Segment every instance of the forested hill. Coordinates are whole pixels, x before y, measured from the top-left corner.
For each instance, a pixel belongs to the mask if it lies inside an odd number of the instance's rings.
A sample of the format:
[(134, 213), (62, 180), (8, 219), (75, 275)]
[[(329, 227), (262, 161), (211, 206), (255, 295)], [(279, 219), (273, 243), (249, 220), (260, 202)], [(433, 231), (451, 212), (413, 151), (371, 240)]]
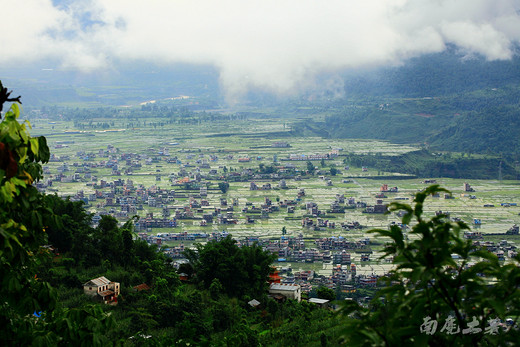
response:
[[(446, 98), (438, 98), (414, 100), (397, 100), (380, 106), (376, 104), (359, 107), (347, 107), (335, 114), (327, 117), (322, 121), (315, 121), (307, 119), (293, 126), (293, 134), (297, 136), (319, 135), (328, 138), (348, 138), (381, 139), (399, 143), (418, 143), (425, 144), (433, 149), (450, 151), (491, 154), (507, 153), (511, 154), (518, 153), (520, 148), (517, 134), (520, 130), (518, 96), (509, 94), (511, 98), (515, 98), (516, 102), (504, 103), (499, 106), (499, 101), (491, 97), (478, 98), (471, 95), (466, 95), (467, 99), (475, 101), (474, 105), (488, 101), (488, 105), (476, 106), (469, 110), (452, 105), (465, 96)], [(505, 93), (497, 90), (496, 94)], [(496, 91), (489, 91), (490, 95)]]
[[(516, 58), (510, 61), (487, 62), (480, 59), (464, 60), (453, 54), (444, 53), (416, 59), (401, 67), (347, 78), (345, 84), (346, 99), (334, 101), (334, 106), (326, 109), (328, 116), (318, 121), (305, 120), (293, 127), (295, 135), (318, 135), (330, 138), (363, 138), (382, 139), (400, 143), (424, 143), (433, 149), (463, 152), (495, 154), (504, 153), (514, 154), (519, 152), (518, 133), (520, 129), (520, 59)], [(324, 111), (323, 107), (316, 113)]]
[(474, 179), (497, 179), (501, 174), (503, 179), (518, 179), (518, 173), (515, 168), (514, 164), (504, 158), (481, 156), (473, 156), (468, 154), (461, 156), (454, 155), (450, 153), (440, 154), (441, 153), (434, 154), (424, 149), (416, 151), (410, 152), (397, 156), (369, 155), (361, 155), (351, 154), (347, 155), (345, 162), (358, 167), (365, 166), (372, 167), (384, 172), (398, 172), (415, 175), (422, 177), (444, 177)]
[(400, 97), (421, 97), (454, 95), (471, 91), (490, 88), (499, 88), (506, 85), (517, 85), (520, 81), (520, 58), (516, 56), (509, 60), (488, 61), (478, 56), (467, 56), (460, 53), (454, 48), (450, 48), (445, 52), (426, 55), (410, 59), (399, 66), (347, 73), (343, 74), (345, 93), (347, 97), (381, 96)]

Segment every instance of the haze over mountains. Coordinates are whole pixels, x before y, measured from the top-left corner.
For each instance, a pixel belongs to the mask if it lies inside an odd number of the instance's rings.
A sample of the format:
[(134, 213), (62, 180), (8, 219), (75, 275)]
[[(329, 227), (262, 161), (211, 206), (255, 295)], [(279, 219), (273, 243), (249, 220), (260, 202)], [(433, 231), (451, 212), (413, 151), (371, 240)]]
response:
[[(17, 67), (82, 72), (80, 79), (69, 83), (76, 86), (90, 74), (98, 75), (102, 83), (107, 76), (127, 74), (128, 68), (146, 72), (159, 71), (166, 76), (178, 78), (177, 74), (169, 75), (163, 71), (177, 70), (177, 64), (191, 64), (210, 67), (218, 81), (221, 95), (231, 104), (239, 102), (252, 90), (284, 97), (303, 94), (326, 86), (336, 92), (341, 83), (337, 73), (398, 66), (422, 55), (441, 53), (454, 47), (461, 56), (467, 58), (479, 56), (489, 62), (514, 58), (520, 38), (519, 4), (514, 0), (398, 1), (371, 0), (362, 2), (337, 0), (321, 1), (306, 0), (256, 1), (225, 0), (218, 2), (206, 0), (196, 2), (159, 0), (150, 2), (83, 0), (30, 0), (22, 2), (2, 1), (2, 11), (14, 14), (6, 16), (0, 25), (2, 32), (13, 33), (0, 38), (2, 74)], [(123, 80), (108, 84), (125, 85)]]
[[(276, 103), (286, 99), (331, 100), (338, 102), (365, 97), (435, 97), (467, 92), (483, 89), (502, 89), (507, 86), (514, 89), (520, 81), (520, 59), (515, 56), (511, 60), (497, 61), (488, 61), (481, 57), (465, 58), (454, 48), (442, 53), (431, 54), (411, 59), (401, 66), (372, 69), (344, 70), (340, 72), (318, 74), (309, 88), (294, 96), (284, 97), (253, 88), (241, 101), (250, 104), (261, 94), (263, 102)], [(74, 71), (35, 68), (27, 69), (0, 69), (4, 82), (23, 95), (27, 105), (38, 106), (79, 102), (93, 102), (109, 105), (135, 104), (149, 100), (185, 95), (210, 98), (217, 103), (225, 104), (225, 94), (219, 81), (219, 72), (214, 68), (207, 65), (177, 64), (167, 67), (148, 64), (123, 65), (119, 71), (115, 71), (86, 74)]]

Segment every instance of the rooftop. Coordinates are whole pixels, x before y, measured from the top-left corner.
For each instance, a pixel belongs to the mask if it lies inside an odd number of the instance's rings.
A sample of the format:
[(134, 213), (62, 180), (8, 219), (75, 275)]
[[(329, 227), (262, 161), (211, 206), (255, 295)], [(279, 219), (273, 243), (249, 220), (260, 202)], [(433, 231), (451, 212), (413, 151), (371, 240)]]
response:
[(89, 281), (84, 284), (84, 286), (90, 284), (88, 283), (92, 283), (94, 285), (99, 287), (100, 286), (107, 285), (111, 283), (112, 282), (105, 277), (103, 276), (100, 277), (96, 278)]
[(300, 285), (296, 284), (284, 284), (273, 283), (270, 287), (271, 290), (275, 290), (294, 291), (300, 289)]

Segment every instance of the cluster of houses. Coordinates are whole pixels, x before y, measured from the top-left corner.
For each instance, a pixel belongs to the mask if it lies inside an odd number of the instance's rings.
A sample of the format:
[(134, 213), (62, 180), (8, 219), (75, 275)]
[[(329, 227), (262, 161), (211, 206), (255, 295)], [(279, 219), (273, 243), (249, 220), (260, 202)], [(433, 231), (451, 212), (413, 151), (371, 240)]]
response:
[[(204, 178), (213, 179), (224, 179), (236, 181), (246, 181), (250, 179), (277, 179), (287, 177), (295, 177), (294, 172), (298, 170), (294, 165), (288, 164), (277, 167), (275, 173), (262, 174), (251, 169), (244, 169), (239, 172), (227, 172), (222, 166), (219, 174), (217, 169), (211, 169), (210, 163), (218, 162), (218, 156), (214, 154), (205, 155), (200, 153), (196, 154), (187, 154), (184, 161), (177, 156), (170, 156), (168, 148), (148, 149), (149, 154), (126, 153), (121, 151), (112, 145), (108, 145), (106, 149), (88, 153), (84, 151), (77, 152), (76, 157), (81, 161), (70, 164), (70, 156), (51, 154), (50, 162), (61, 163), (57, 168), (57, 173), (51, 174), (50, 169), (46, 166), (44, 173), (48, 178), (38, 184), (38, 188), (42, 190), (51, 186), (53, 182), (90, 182), (98, 180), (94, 174), (99, 169), (110, 169), (111, 175), (132, 175), (143, 168), (143, 165), (148, 165), (166, 163), (173, 163), (181, 166), (178, 176), (172, 174), (168, 177), (171, 183), (201, 182)], [(156, 169), (156, 181), (163, 180), (161, 170)], [(283, 144), (279, 145), (275, 144), (274, 147), (287, 147)], [(231, 154), (225, 158), (234, 158)], [(203, 169), (209, 169), (206, 173)], [(191, 169), (190, 173), (186, 169)]]
[[(319, 239), (315, 241), (316, 248), (310, 248), (306, 247), (302, 233), (297, 236), (282, 236), (278, 239), (262, 239), (252, 236), (236, 240), (239, 247), (257, 244), (267, 251), (277, 256), (279, 262), (322, 262), (338, 264), (350, 264), (351, 258), (351, 251), (362, 252), (361, 260), (366, 262), (370, 260), (368, 255), (372, 252), (369, 246), (369, 239), (365, 239), (357, 241), (350, 241), (342, 237), (332, 237)], [(139, 237), (152, 244), (161, 244), (167, 241), (205, 242), (212, 241), (217, 241), (230, 234), (224, 230), (223, 232), (201, 233), (162, 233), (154, 235), (146, 233), (138, 233)], [(183, 258), (183, 252), (185, 248), (184, 242), (177, 246), (164, 248), (164, 252), (172, 258)]]
[[(181, 165), (178, 175), (173, 174), (167, 175), (172, 185), (180, 185), (189, 184), (193, 187), (200, 187), (200, 196), (207, 195), (207, 186), (203, 181), (207, 179), (225, 179), (231, 181), (250, 181), (250, 190), (269, 190), (273, 189), (271, 182), (265, 182), (259, 187), (253, 180), (273, 180), (280, 179), (277, 189), (288, 189), (285, 178), (298, 179), (297, 169), (294, 165), (288, 164), (276, 168), (276, 173), (263, 174), (251, 169), (244, 169), (240, 172), (234, 171), (220, 170), (220, 177), (216, 169), (211, 169), (209, 162), (218, 162), (218, 157), (211, 153), (208, 160), (202, 153), (193, 154), (188, 152), (185, 163), (179, 157), (170, 155), (168, 148), (149, 149), (147, 154), (125, 153), (109, 144), (106, 149), (90, 153), (81, 150), (75, 154), (80, 161), (69, 165), (70, 157), (52, 155), (51, 161), (60, 163), (56, 174), (51, 174), (49, 167), (44, 168), (47, 179), (38, 183), (38, 188), (43, 190), (52, 186), (52, 182), (86, 182), (88, 187), (96, 190), (95, 194), (73, 196), (74, 199), (83, 200), (86, 204), (93, 203), (97, 209), (121, 204), (118, 198), (120, 194), (129, 198), (133, 195), (135, 199), (128, 199), (121, 211), (111, 212), (119, 218), (125, 218), (137, 213), (144, 204), (153, 207), (162, 205), (174, 198), (169, 192), (151, 192), (152, 187), (146, 189), (142, 186), (133, 188), (131, 180), (124, 182), (117, 180), (113, 182), (99, 181), (95, 175), (97, 169), (110, 169), (112, 175), (132, 175), (134, 171), (138, 171), (145, 165), (158, 164), (162, 162), (175, 163)], [(298, 160), (312, 160), (332, 158), (340, 154), (337, 149), (323, 155), (311, 155), (297, 156)], [(155, 171), (157, 181), (163, 180), (164, 175), (159, 168)], [(272, 147), (291, 147), (285, 142), (274, 142)], [(337, 204), (331, 208), (336, 213), (340, 212), (342, 207)], [(97, 190), (111, 190), (101, 192)], [(207, 172), (201, 169), (209, 169)]]
[[(221, 224), (236, 224), (239, 220), (232, 215), (232, 208), (222, 208), (228, 205), (222, 202), (220, 207), (211, 207), (208, 198), (208, 186), (204, 179), (237, 179), (250, 181), (250, 190), (273, 190), (271, 182), (264, 182), (260, 187), (252, 180), (263, 179), (271, 180), (279, 178), (278, 189), (288, 189), (284, 176), (286, 172), (290, 178), (295, 178), (295, 167), (290, 164), (277, 168), (277, 173), (262, 174), (250, 169), (245, 169), (240, 172), (226, 172), (225, 176), (218, 176), (217, 170), (211, 168), (204, 154), (186, 154), (186, 160), (195, 160), (195, 166), (188, 161), (184, 163), (177, 157), (171, 156), (167, 148), (150, 150), (148, 154), (125, 153), (109, 144), (106, 149), (91, 153), (80, 151), (75, 154), (80, 161), (69, 165), (70, 157), (53, 155), (51, 161), (62, 164), (57, 168), (58, 173), (53, 175), (48, 167), (44, 168), (47, 180), (38, 183), (37, 187), (42, 190), (50, 188), (54, 182), (85, 182), (87, 187), (95, 192), (87, 194), (80, 190), (70, 199), (83, 201), (86, 205), (95, 207), (98, 214), (93, 220), (98, 220), (100, 214), (110, 214), (120, 219), (127, 219), (148, 207), (162, 209), (162, 218), (149, 213), (136, 224), (137, 231), (145, 231), (151, 228), (175, 227), (180, 219), (199, 219), (201, 226), (207, 226), (215, 222)], [(188, 184), (190, 190), (200, 189), (189, 196), (177, 193), (172, 189), (162, 189), (154, 185), (147, 187), (134, 185), (132, 180), (117, 179), (111, 182), (102, 179), (98, 180), (94, 174), (97, 169), (110, 169), (113, 175), (132, 175), (133, 171), (141, 169), (143, 165), (158, 164), (162, 161), (173, 162), (181, 165), (178, 175), (172, 174), (168, 176), (172, 185), (182, 186)], [(261, 218), (269, 218), (269, 214), (284, 209), (289, 213), (294, 213), (296, 205), (306, 193), (301, 188), (296, 201), (282, 201), (275, 205), (266, 200), (260, 207), (247, 206), (242, 210), (246, 214), (245, 223), (254, 223), (256, 213)], [(345, 209), (337, 200), (332, 205), (330, 211), (338, 214)], [(308, 208), (310, 215), (322, 215), (315, 204)], [(175, 200), (191, 198), (187, 205), (172, 205)], [(291, 147), (287, 143), (275, 142), (273, 147)], [(216, 162), (219, 158), (213, 154), (209, 156), (209, 161)], [(157, 168), (156, 179), (161, 181), (161, 170)], [(330, 157), (339, 154), (337, 149), (326, 155)], [(205, 174), (201, 171), (202, 167), (211, 169)], [(186, 168), (193, 168), (189, 173)]]
[[(358, 288), (367, 287), (375, 287), (381, 284), (377, 281), (384, 275), (370, 274), (358, 274), (356, 265), (351, 262), (350, 253), (344, 249), (334, 254), (331, 260), (334, 265), (331, 276), (317, 275), (313, 270), (302, 271), (293, 273), (290, 268), (281, 268), (282, 276), (279, 276), (278, 272), (274, 275), (280, 283), (294, 289), (298, 286), (303, 293), (308, 293), (314, 288), (318, 286), (324, 286), (333, 290), (345, 293), (354, 293)], [(495, 243), (491, 241), (474, 241), (474, 244), (483, 248), (491, 252), (497, 256), (499, 261), (504, 261), (510, 258), (517, 256), (517, 247), (506, 240)], [(325, 247), (336, 247), (338, 240), (325, 240), (327, 242), (315, 241)], [(363, 255), (365, 255), (365, 260), (369, 257), (368, 253), (362, 254), (361, 261), (365, 261)], [(337, 247), (343, 247), (341, 244)], [(471, 263), (466, 266), (471, 266)]]
[(396, 192), (394, 193), (398, 192), (398, 187), (391, 187), (389, 188), (387, 184), (383, 184), (380, 188), (380, 192), (384, 193), (385, 192)]
[(504, 261), (508, 258), (512, 258), (518, 256), (518, 251), (516, 246), (506, 240), (502, 240), (497, 243), (490, 241), (477, 240), (473, 240), (473, 244), (481, 247), (491, 252), (497, 256), (499, 261)]
[[(373, 273), (366, 275), (357, 274), (357, 266), (352, 262), (347, 265), (342, 265), (338, 264), (334, 266), (330, 275), (318, 275), (314, 270), (307, 270), (295, 272), (289, 267), (280, 269), (276, 271), (270, 276), (271, 287), (272, 289), (274, 284), (279, 284), (285, 286), (286, 290), (291, 290), (297, 293), (297, 289), (300, 293), (310, 293), (313, 288), (323, 286), (338, 292), (347, 293), (355, 293), (358, 288), (376, 287), (378, 284), (378, 280), (381, 276)], [(293, 298), (289, 293), (287, 298)], [(283, 287), (274, 287), (279, 289)]]
[(260, 187), (254, 182), (252, 181), (250, 184), (250, 189), (251, 191), (260, 190), (271, 190), (272, 188), (270, 183), (266, 183), (264, 184)]
[[(226, 198), (220, 198), (218, 206), (212, 205), (208, 197), (208, 186), (202, 186), (189, 196), (171, 189), (160, 188), (155, 185), (148, 187), (141, 185), (135, 185), (131, 179), (124, 180), (117, 179), (111, 182), (102, 180), (86, 184), (97, 189), (89, 195), (80, 190), (70, 198), (74, 200), (81, 200), (96, 207), (98, 212), (94, 219), (94, 223), (100, 219), (100, 214), (110, 214), (120, 219), (128, 218), (143, 210), (145, 206), (161, 209), (161, 216), (156, 215), (152, 212), (148, 212), (144, 217), (135, 222), (136, 231), (149, 231), (153, 228), (173, 228), (177, 226), (179, 220), (186, 219), (200, 220), (200, 227), (215, 224), (239, 224), (239, 219), (234, 216), (234, 209), (240, 205), (237, 198), (233, 199), (231, 205)], [(324, 216), (328, 213), (343, 213), (346, 209), (363, 208), (365, 213), (383, 213), (387, 210), (381, 199), (377, 201), (375, 206), (368, 206), (363, 202), (356, 202), (354, 198), (346, 198), (338, 193), (327, 212), (320, 210), (318, 204), (312, 201), (306, 202), (302, 207), (306, 212), (305, 216), (302, 221), (302, 226), (318, 230), (322, 228), (336, 228), (336, 223), (323, 218), (311, 219), (315, 217)], [(264, 202), (256, 207), (252, 202), (247, 202), (241, 211), (245, 216), (245, 223), (254, 223), (255, 218), (268, 219), (270, 214), (284, 210), (288, 213), (293, 213), (306, 194), (303, 188), (298, 191), (296, 198), (274, 202), (268, 197), (264, 197)], [(357, 222), (341, 223), (342, 228), (349, 230), (362, 227)], [(184, 204), (178, 204), (179, 199), (188, 199)]]
[(330, 153), (318, 154), (291, 154), (286, 158), (281, 158), (282, 162), (283, 160), (294, 161), (306, 161), (327, 160), (332, 159), (338, 157), (339, 153), (339, 149), (336, 149), (329, 152)]
[[(43, 190), (51, 188), (54, 182), (84, 182), (93, 193), (86, 194), (80, 190), (70, 199), (83, 201), (98, 211), (93, 218), (94, 223), (100, 220), (102, 214), (109, 214), (121, 219), (129, 218), (145, 209), (154, 208), (134, 223), (140, 238), (159, 245), (171, 241), (182, 241), (177, 246), (165, 248), (164, 252), (173, 258), (182, 258), (185, 247), (183, 242), (218, 240), (226, 236), (226, 232), (177, 233), (173, 232), (154, 234), (148, 232), (156, 228), (176, 228), (181, 220), (194, 220), (202, 227), (218, 224), (225, 225), (241, 223), (250, 224), (257, 220), (269, 218), (271, 214), (281, 212), (294, 214), (297, 208), (305, 211), (301, 219), (302, 228), (318, 231), (339, 228), (346, 230), (363, 228), (357, 221), (334, 222), (329, 214), (343, 214), (348, 209), (362, 209), (363, 213), (384, 214), (388, 210), (384, 200), (389, 195), (400, 192), (398, 187), (381, 186), (373, 204), (336, 194), (329, 206), (320, 206), (314, 201), (304, 200), (307, 194), (303, 188), (297, 189), (295, 198), (275, 201), (266, 196), (261, 203), (247, 202), (240, 207), (238, 199), (213, 198), (210, 194), (220, 191), (208, 185), (207, 180), (249, 181), (249, 189), (267, 191), (288, 188), (285, 178), (301, 179), (295, 166), (287, 161), (328, 160), (338, 156), (338, 150), (323, 154), (290, 155), (282, 160), (286, 165), (276, 167), (276, 172), (267, 174), (249, 168), (231, 171), (220, 166), (218, 170), (209, 164), (220, 160), (216, 154), (207, 155), (192, 151), (182, 158), (170, 155), (168, 148), (150, 150), (148, 154), (124, 153), (110, 144), (106, 149), (93, 153), (79, 151), (76, 156), (81, 162), (69, 164), (70, 157), (53, 155), (49, 161), (59, 163), (54, 175), (45, 167), (46, 180), (37, 183), (37, 187)], [(282, 295), (281, 291), (293, 292), (292, 296), (297, 297), (297, 291), (308, 291), (316, 284), (343, 291), (355, 290), (355, 286), (376, 286), (377, 275), (356, 275), (356, 265), (352, 263), (351, 252), (361, 253), (361, 262), (370, 261), (371, 254), (368, 240), (353, 241), (338, 237), (326, 237), (315, 240), (313, 248), (306, 247), (302, 234), (295, 237), (283, 236), (279, 239), (272, 240), (249, 237), (237, 240), (239, 247), (256, 243), (277, 256), (280, 261), (305, 262), (322, 262), (334, 264), (333, 274), (328, 277), (318, 276), (312, 272), (289, 273), (274, 284), (272, 295)], [(155, 164), (154, 180), (159, 181), (166, 177), (174, 189), (167, 189), (152, 185), (148, 187), (135, 184), (131, 179), (99, 180), (95, 175), (97, 169), (104, 169), (116, 176), (122, 175), (131, 176), (147, 165)], [(106, 302), (117, 300), (119, 285), (101, 277), (84, 284), (85, 292)], [(516, 247), (504, 240), (497, 244), (482, 241), (482, 235), (477, 231), (470, 231), (465, 237), (493, 252), (502, 260), (516, 255)], [(178, 174), (165, 174), (161, 172), (161, 162), (177, 164), (181, 166)], [(276, 141), (271, 147), (288, 148), (289, 144)], [(475, 192), (468, 183), (464, 183), (463, 192)], [(520, 232), (516, 225), (506, 232), (514, 235)], [(240, 157), (238, 162), (249, 162), (251, 157)], [(433, 179), (423, 183), (436, 183)], [(454, 197), (446, 194), (445, 199)], [(331, 180), (326, 180), (328, 185), (332, 184)], [(234, 159), (229, 154), (226, 159)]]

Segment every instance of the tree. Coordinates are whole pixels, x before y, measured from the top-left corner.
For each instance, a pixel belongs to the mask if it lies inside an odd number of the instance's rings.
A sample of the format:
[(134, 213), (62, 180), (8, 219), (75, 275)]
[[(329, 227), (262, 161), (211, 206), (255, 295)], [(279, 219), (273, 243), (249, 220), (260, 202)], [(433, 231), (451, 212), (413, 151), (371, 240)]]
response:
[(331, 289), (323, 286), (320, 286), (316, 291), (318, 298), (327, 300), (332, 301), (336, 299), (336, 295), (334, 291), (334, 290)]
[(123, 253), (124, 249), (123, 242), (123, 236), (118, 226), (118, 221), (113, 217), (109, 215), (103, 215), (100, 220), (98, 226), (94, 231), (93, 238), (94, 243), (100, 254), (100, 257), (108, 260), (112, 262), (123, 263)]
[(229, 183), (227, 182), (221, 182), (217, 184), (219, 185), (218, 186), (221, 191), (225, 194), (228, 191), (229, 187)]
[[(21, 96), (16, 97), (14, 98), (10, 98), (12, 91), (10, 91), (2, 85), (1, 80), (0, 83), (0, 113), (2, 112), (4, 103), (9, 102), (17, 103), (21, 104)], [(14, 104), (12, 105), (17, 105), (15, 104)]]
[[(353, 302), (346, 303), (343, 313), (350, 316), (345, 323), (344, 337), (348, 345), (460, 345), (514, 345), (520, 336), (519, 329), (511, 329), (505, 333), (499, 326), (500, 322), (512, 317), (515, 323), (520, 315), (520, 276), (519, 257), (514, 257), (514, 263), (500, 264), (496, 255), (461, 238), (461, 233), (470, 228), (462, 222), (452, 222), (444, 215), (438, 215), (430, 219), (422, 219), (425, 198), (438, 192), (449, 192), (434, 185), (415, 195), (413, 208), (407, 204), (391, 203), (390, 211), (403, 210), (407, 212), (401, 221), (408, 226), (415, 217), (415, 221), (408, 240), (399, 226), (393, 226), (388, 230), (373, 230), (379, 234), (391, 238), (393, 242), (385, 249), (385, 256), (393, 256), (396, 267), (385, 281), (387, 286), (376, 293), (368, 308), (364, 308)], [(461, 261), (453, 260), (454, 253)]]
[(311, 161), (307, 161), (306, 165), (307, 169), (308, 172), (312, 174), (313, 174), (315, 170), (315, 166), (313, 165)]
[(335, 176), (337, 173), (337, 169), (335, 167), (331, 167), (330, 170), (330, 172), (331, 176)]
[(216, 277), (211, 283), (209, 287), (209, 291), (211, 295), (211, 297), (215, 300), (222, 294), (223, 290), (222, 284), (220, 282)]
[[(40, 162), (47, 162), (49, 158), (49, 151), (44, 138), (31, 138), (25, 128), (28, 123), (18, 124), (19, 108), (14, 102), (0, 124), (0, 262), (0, 276), (2, 283), (0, 290), (2, 301), (0, 305), (0, 341), (16, 341), (16, 332), (32, 333), (32, 329), (28, 327), (23, 316), (52, 307), (55, 303), (52, 297), (52, 291), (33, 277), (38, 263), (39, 247), (45, 241), (44, 220), (48, 223), (52, 215), (45, 206), (42, 197), (31, 183), (35, 180), (39, 180), (42, 176)], [(0, 110), (6, 101), (12, 101), (8, 97), (10, 93), (0, 84)], [(37, 295), (41, 290), (42, 296)]]
[[(93, 345), (100, 345), (111, 342), (104, 336), (112, 327), (113, 319), (104, 314), (99, 308), (88, 306), (81, 309), (62, 309), (58, 304), (57, 293), (50, 284), (40, 279), (37, 272), (38, 266), (48, 254), (47, 248), (40, 247), (47, 242), (46, 227), (58, 225), (58, 220), (47, 205), (43, 195), (33, 186), (33, 182), (42, 178), (42, 163), (48, 162), (50, 154), (45, 137), (32, 138), (27, 131), (28, 121), (21, 124), (17, 120), (20, 113), (18, 105), (13, 103), (0, 124), (0, 298), (0, 340), (6, 345), (27, 345), (31, 344), (47, 346), (88, 344)], [(19, 98), (9, 98), (10, 92), (0, 84), (0, 111), (6, 101), (20, 102)]]
[(80, 254), (84, 254), (91, 250), (86, 250), (91, 247), (90, 241), (92, 230), (90, 225), (92, 221), (92, 215), (88, 213), (83, 207), (83, 201), (72, 202), (69, 198), (63, 199), (55, 194), (52, 195), (45, 195), (45, 204), (57, 217), (59, 223), (55, 225), (48, 225), (46, 230), (48, 237), (48, 242), (58, 249), (60, 253), (71, 252), (74, 257), (78, 259)]
[(209, 242), (206, 245), (196, 244), (196, 251), (189, 249), (185, 251), (185, 256), (193, 267), (195, 274), (195, 281), (205, 288), (209, 288), (215, 279), (217, 279), (230, 297), (240, 297), (247, 295), (253, 297), (257, 295), (263, 295), (266, 289), (267, 278), (271, 270), (271, 264), (274, 259), (273, 255), (264, 251), (257, 245), (239, 248), (234, 240), (229, 235), (222, 240)]
[(130, 265), (134, 257), (134, 242), (133, 237), (134, 239), (133, 226), (133, 221), (139, 219), (139, 216), (133, 216), (130, 220), (125, 223), (121, 229), (122, 242), (123, 250), (123, 255), (122, 260), (123, 258), (124, 265)]

